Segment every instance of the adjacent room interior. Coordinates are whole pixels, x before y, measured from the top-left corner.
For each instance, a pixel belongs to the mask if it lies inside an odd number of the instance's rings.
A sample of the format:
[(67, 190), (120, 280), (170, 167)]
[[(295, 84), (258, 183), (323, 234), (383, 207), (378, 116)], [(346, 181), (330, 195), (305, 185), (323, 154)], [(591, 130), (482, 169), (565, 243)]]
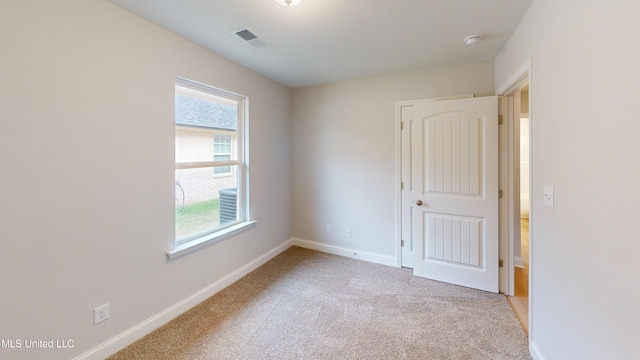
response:
[(530, 186), (531, 182), (530, 175), (530, 146), (529, 89), (528, 84), (523, 83), (508, 100), (513, 102), (516, 96), (520, 101), (515, 101), (516, 111), (513, 116), (514, 126), (511, 135), (514, 141), (513, 149), (518, 150), (513, 153), (518, 166), (513, 166), (520, 176), (514, 177), (513, 185), (520, 195), (513, 196), (512, 206), (518, 210), (514, 212), (514, 227), (512, 240), (514, 245), (513, 278), (514, 283), (513, 294), (508, 299), (524, 328), (528, 330), (529, 286), (529, 245), (530, 239), (529, 235), (530, 223)]

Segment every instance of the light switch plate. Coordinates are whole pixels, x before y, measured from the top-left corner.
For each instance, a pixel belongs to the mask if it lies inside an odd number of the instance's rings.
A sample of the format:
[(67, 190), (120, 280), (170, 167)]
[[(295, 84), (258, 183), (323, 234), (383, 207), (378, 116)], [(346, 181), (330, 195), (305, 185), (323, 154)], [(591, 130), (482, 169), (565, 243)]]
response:
[(550, 208), (554, 208), (554, 188), (549, 186), (544, 186), (543, 189), (544, 204)]

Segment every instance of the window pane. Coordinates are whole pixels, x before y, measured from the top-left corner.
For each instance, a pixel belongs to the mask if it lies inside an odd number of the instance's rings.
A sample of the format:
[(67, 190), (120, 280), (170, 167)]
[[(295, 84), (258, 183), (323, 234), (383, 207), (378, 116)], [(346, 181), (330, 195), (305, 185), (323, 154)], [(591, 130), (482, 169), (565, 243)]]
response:
[(214, 134), (214, 157), (218, 155), (215, 154), (229, 154), (229, 160), (232, 151), (231, 134)]
[(230, 175), (226, 177), (214, 177), (215, 168), (210, 167), (204, 168), (175, 170), (176, 188), (175, 192), (176, 214), (176, 241), (186, 240), (214, 231), (238, 220), (237, 210), (238, 166), (228, 166)]
[[(231, 172), (231, 167), (229, 166), (220, 166), (214, 168), (214, 174), (230, 174)], [(231, 159), (231, 155), (214, 155), (214, 161), (226, 161)]]
[[(247, 154), (243, 145), (248, 140), (244, 138), (243, 127), (246, 123), (246, 97), (182, 78), (176, 78), (175, 95), (175, 160), (176, 164), (175, 177), (176, 184), (175, 193), (176, 244), (187, 244), (210, 234), (215, 236), (217, 231), (246, 220), (246, 216), (249, 212), (244, 201), (238, 201), (247, 197), (243, 192), (246, 188), (245, 163)], [(210, 166), (212, 162), (226, 162), (236, 163), (232, 165)]]
[(231, 160), (231, 156), (229, 155), (214, 155), (214, 161), (226, 161)]
[(218, 175), (229, 174), (231, 173), (231, 168), (228, 166), (220, 166), (222, 167), (218, 167), (214, 168), (214, 174)]
[(236, 137), (238, 126), (238, 103), (215, 96), (200, 92), (196, 92), (176, 86), (175, 101), (175, 121), (176, 125), (175, 154), (176, 162), (198, 162), (211, 161), (214, 154), (232, 154), (233, 141)]

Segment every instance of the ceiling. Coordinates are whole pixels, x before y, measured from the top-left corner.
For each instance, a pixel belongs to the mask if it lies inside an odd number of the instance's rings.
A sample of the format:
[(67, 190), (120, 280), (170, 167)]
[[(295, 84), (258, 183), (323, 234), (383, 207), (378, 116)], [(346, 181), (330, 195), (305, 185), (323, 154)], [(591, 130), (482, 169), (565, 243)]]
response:
[[(108, 0), (113, 3), (177, 33), (214, 52), (291, 88), (297, 88), (367, 77), (377, 76), (494, 59), (498, 54), (533, 0), (304, 0), (297, 6), (285, 7), (272, 0)], [(246, 27), (264, 43), (266, 47), (255, 47), (232, 33)], [(472, 47), (467, 47), (462, 40), (467, 36), (475, 33), (483, 35), (482, 42)]]

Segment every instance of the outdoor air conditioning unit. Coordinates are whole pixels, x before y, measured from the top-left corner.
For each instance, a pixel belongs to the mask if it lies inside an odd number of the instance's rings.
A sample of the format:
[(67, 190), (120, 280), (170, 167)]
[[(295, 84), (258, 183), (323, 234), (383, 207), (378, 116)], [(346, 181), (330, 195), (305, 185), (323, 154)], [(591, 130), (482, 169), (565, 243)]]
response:
[(223, 226), (227, 224), (235, 222), (237, 219), (237, 188), (227, 188), (229, 189), (224, 189), (219, 192), (220, 218), (220, 225)]

